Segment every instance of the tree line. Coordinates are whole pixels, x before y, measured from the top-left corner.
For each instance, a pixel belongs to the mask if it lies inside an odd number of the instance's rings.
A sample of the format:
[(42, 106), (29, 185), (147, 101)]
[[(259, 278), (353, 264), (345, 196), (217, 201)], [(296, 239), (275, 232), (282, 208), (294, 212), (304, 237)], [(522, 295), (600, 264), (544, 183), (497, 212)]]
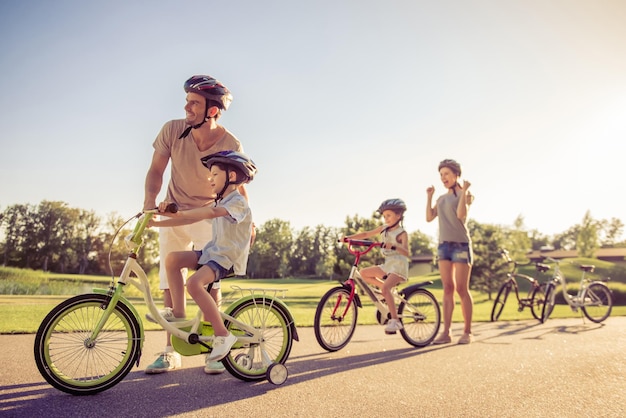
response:
[[(19, 204), (8, 206), (0, 215), (0, 228), (2, 235), (0, 250), (3, 266), (27, 268), (53, 272), (101, 275), (118, 274), (128, 253), (123, 238), (129, 234), (134, 226), (133, 218), (126, 220), (114, 213), (103, 219), (93, 211), (69, 207), (66, 202), (44, 200), (37, 205)], [(345, 276), (351, 268), (353, 258), (338, 240), (342, 236), (374, 228), (381, 222), (373, 213), (370, 218), (347, 215), (344, 227), (329, 227), (321, 225), (294, 230), (288, 221), (272, 219), (257, 227), (256, 239), (250, 253), (247, 275), (252, 278), (273, 278), (296, 277), (333, 278)], [(468, 223), (475, 257), (472, 276), (472, 288), (479, 290), (492, 290), (491, 278), (506, 267), (499, 255), (499, 248), (507, 248), (514, 259), (523, 259), (528, 250), (536, 250), (549, 245), (557, 249), (577, 249), (581, 257), (592, 257), (596, 249), (603, 247), (626, 246), (626, 242), (617, 242), (625, 226), (619, 219), (595, 220), (588, 211), (582, 221), (562, 233), (551, 236), (524, 227), (522, 215), (516, 219), (512, 227), (479, 223), (471, 219)], [(419, 231), (409, 233), (412, 256), (430, 256), (434, 267), (436, 244), (432, 237)], [(142, 264), (147, 272), (158, 268), (158, 231), (150, 229), (145, 233), (145, 244), (142, 250)], [(362, 259), (362, 266), (382, 263), (380, 252), (373, 251)]]

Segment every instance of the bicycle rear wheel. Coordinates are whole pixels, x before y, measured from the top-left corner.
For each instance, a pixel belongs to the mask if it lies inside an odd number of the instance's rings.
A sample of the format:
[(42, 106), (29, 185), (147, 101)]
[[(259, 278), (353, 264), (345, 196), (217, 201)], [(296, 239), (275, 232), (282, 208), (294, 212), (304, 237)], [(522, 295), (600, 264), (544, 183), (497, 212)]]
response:
[(494, 303), (491, 314), (491, 321), (494, 322), (498, 320), (502, 312), (507, 300), (512, 287), (512, 284), (510, 280), (507, 280), (500, 288)]
[[(224, 366), (234, 377), (246, 381), (254, 381), (266, 379), (268, 368), (273, 364), (285, 364), (291, 350), (294, 338), (290, 316), (281, 305), (275, 303), (273, 299), (265, 297), (256, 297), (244, 301), (233, 309), (230, 315), (239, 321), (249, 325), (262, 332), (263, 338), (262, 343), (238, 348), (232, 348), (228, 356), (223, 359)], [(239, 329), (235, 323), (226, 320), (225, 327), (235, 335), (245, 333), (245, 331)]]
[(534, 318), (541, 321), (542, 310), (545, 302), (546, 296), (546, 284), (542, 282), (539, 286), (534, 288), (532, 292), (531, 299), (531, 312)]
[(405, 341), (416, 347), (423, 347), (431, 343), (437, 334), (440, 324), (440, 310), (439, 305), (434, 295), (425, 289), (417, 289), (404, 296), (405, 301), (401, 302), (398, 309), (398, 315), (402, 322), (403, 326), (400, 332)]
[(610, 290), (604, 283), (596, 282), (592, 282), (585, 290), (582, 295), (583, 305), (581, 308), (586, 317), (590, 320), (597, 323), (604, 321), (610, 314), (612, 309), (612, 298)]
[(556, 296), (555, 291), (555, 286), (552, 282), (546, 285), (545, 296), (545, 300), (544, 304), (542, 308), (541, 319), (541, 323), (545, 323), (548, 319), (554, 309)]
[(322, 298), (317, 306), (314, 321), (314, 330), (316, 338), (321, 347), (330, 352), (338, 351), (347, 345), (354, 333), (357, 322), (358, 312), (356, 304), (354, 300), (350, 301), (350, 291), (344, 287), (337, 287), (329, 290)]
[(36, 334), (34, 346), (35, 361), (39, 371), (46, 381), (54, 387), (64, 392), (74, 395), (91, 395), (108, 389), (120, 382), (129, 372), (138, 360), (141, 352), (141, 330), (139, 320), (128, 306), (120, 302), (115, 307), (111, 315), (95, 340), (90, 342), (89, 338), (104, 313), (102, 306), (108, 299), (106, 295), (98, 294), (86, 294), (71, 298), (59, 304), (44, 318)]

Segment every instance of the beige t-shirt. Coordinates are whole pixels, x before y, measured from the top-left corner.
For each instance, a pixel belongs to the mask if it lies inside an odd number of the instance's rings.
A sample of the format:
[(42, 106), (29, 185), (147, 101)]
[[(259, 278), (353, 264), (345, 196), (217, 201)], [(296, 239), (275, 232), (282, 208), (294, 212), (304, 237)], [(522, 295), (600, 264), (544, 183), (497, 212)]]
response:
[(233, 134), (226, 130), (224, 136), (209, 149), (201, 152), (193, 140), (193, 130), (187, 137), (179, 139), (180, 134), (188, 127), (184, 119), (168, 121), (161, 130), (153, 144), (155, 151), (162, 155), (170, 158), (170, 171), (171, 175), (167, 190), (167, 195), (166, 199), (177, 203), (180, 210), (184, 210), (204, 206), (213, 200), (209, 183), (209, 171), (200, 161), (202, 157), (221, 151), (228, 150), (244, 152), (240, 142)]

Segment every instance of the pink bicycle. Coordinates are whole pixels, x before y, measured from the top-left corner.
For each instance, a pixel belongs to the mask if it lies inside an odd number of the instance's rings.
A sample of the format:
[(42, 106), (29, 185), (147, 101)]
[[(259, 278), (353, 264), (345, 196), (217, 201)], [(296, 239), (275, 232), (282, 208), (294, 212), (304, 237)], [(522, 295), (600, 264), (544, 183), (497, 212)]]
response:
[[(382, 243), (365, 240), (355, 240), (345, 239), (349, 252), (355, 256), (355, 260), (348, 278), (340, 286), (330, 289), (321, 299), (317, 307), (314, 320), (314, 329), (316, 338), (321, 347), (328, 351), (338, 351), (347, 345), (354, 333), (357, 323), (358, 312), (357, 308), (363, 308), (357, 289), (369, 297), (377, 308), (376, 317), (379, 324), (384, 325), (390, 318), (389, 310), (380, 290), (364, 281), (360, 274), (357, 266), (362, 256), (366, 254), (374, 248), (379, 247)], [(437, 334), (440, 324), (440, 307), (434, 295), (422, 287), (432, 284), (432, 280), (421, 283), (410, 285), (400, 290), (396, 289), (392, 292), (398, 311), (398, 316), (402, 322), (403, 328), (400, 332), (405, 341), (416, 347), (423, 347), (431, 343)], [(360, 249), (354, 247), (367, 247)]]

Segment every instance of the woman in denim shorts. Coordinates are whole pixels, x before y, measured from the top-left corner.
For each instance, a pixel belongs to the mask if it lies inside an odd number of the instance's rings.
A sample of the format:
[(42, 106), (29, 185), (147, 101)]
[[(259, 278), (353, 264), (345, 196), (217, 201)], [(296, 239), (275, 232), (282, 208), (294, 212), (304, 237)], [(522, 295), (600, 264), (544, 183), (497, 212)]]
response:
[(471, 183), (465, 180), (460, 186), (461, 167), (459, 163), (451, 159), (445, 159), (439, 165), (440, 180), (449, 191), (438, 198), (433, 207), (432, 201), (435, 188), (431, 186), (427, 188), (427, 197), (426, 220), (429, 222), (438, 217), (439, 225), (438, 263), (444, 291), (443, 302), (443, 310), (444, 328), (441, 334), (432, 343), (437, 344), (451, 343), (451, 321), (455, 303), (454, 295), (455, 289), (461, 299), (461, 307), (464, 320), (464, 333), (458, 341), (459, 344), (470, 344), (473, 340), (471, 328), (473, 308), (473, 300), (469, 289), (469, 285), (473, 258), (470, 238), (467, 227), (467, 218), (468, 210), (473, 198), (469, 190)]

